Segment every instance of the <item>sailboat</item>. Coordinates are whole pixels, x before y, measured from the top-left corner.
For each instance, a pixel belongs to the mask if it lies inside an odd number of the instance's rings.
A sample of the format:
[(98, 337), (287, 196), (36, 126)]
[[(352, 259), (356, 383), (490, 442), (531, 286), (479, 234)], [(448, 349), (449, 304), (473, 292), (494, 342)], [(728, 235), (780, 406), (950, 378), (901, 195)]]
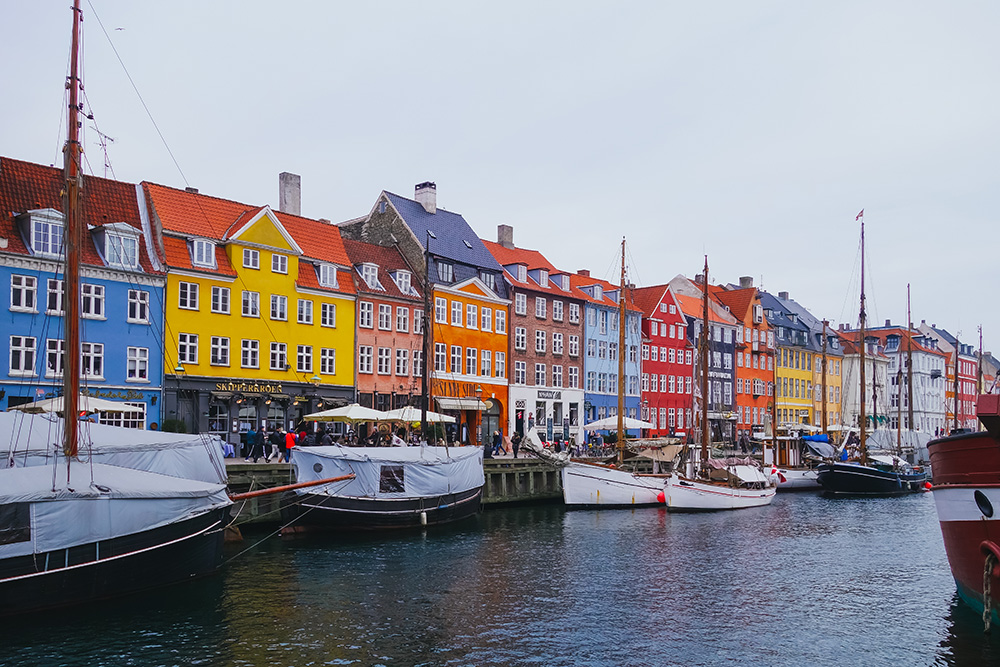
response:
[[(619, 315), (618, 368), (618, 396), (617, 417), (612, 417), (617, 428), (618, 440), (617, 463), (603, 463), (572, 459), (567, 453), (555, 454), (544, 448), (533, 429), (528, 429), (523, 446), (560, 468), (564, 502), (569, 508), (628, 508), (663, 505), (665, 497), (663, 491), (665, 475), (635, 472), (623, 468), (626, 448), (626, 428), (651, 428), (652, 424), (626, 417), (624, 392), (627, 384), (625, 380), (626, 321), (625, 242), (623, 238), (621, 246), (621, 279), (618, 300)], [(672, 442), (669, 438), (643, 441), (654, 458), (662, 445)], [(596, 428), (592, 423), (584, 428)]]
[(755, 465), (745, 462), (714, 461), (709, 458), (708, 446), (710, 438), (708, 414), (708, 363), (709, 319), (708, 261), (706, 256), (704, 265), (703, 312), (699, 349), (701, 403), (701, 444), (699, 456), (695, 458), (689, 450), (685, 472), (676, 470), (665, 479), (665, 501), (669, 511), (684, 512), (727, 510), (758, 507), (770, 504), (776, 493), (776, 488), (767, 476)]
[(898, 456), (890, 455), (871, 455), (868, 450), (868, 440), (866, 406), (866, 355), (867, 351), (865, 286), (864, 275), (865, 263), (864, 220), (862, 211), (857, 217), (861, 219), (860, 327), (860, 337), (858, 343), (860, 359), (860, 431), (859, 456), (857, 460), (824, 463), (817, 467), (817, 477), (823, 489), (824, 496), (894, 496), (922, 492), (927, 475), (921, 470), (915, 470)]
[[(232, 503), (227, 494), (221, 447), (213, 438), (140, 431), (80, 421), (80, 271), (83, 231), (87, 226), (78, 206), (83, 182), (79, 136), (78, 69), (80, 2), (74, 0), (71, 65), (67, 86), (69, 93), (68, 137), (64, 152), (65, 191), (64, 282), (65, 362), (61, 418), (48, 414), (0, 413), (0, 440), (13, 444), (9, 455), (0, 464), (0, 616), (20, 614), (118, 596), (213, 573), (221, 563), (224, 530)], [(62, 450), (54, 451), (50, 443), (59, 437)]]

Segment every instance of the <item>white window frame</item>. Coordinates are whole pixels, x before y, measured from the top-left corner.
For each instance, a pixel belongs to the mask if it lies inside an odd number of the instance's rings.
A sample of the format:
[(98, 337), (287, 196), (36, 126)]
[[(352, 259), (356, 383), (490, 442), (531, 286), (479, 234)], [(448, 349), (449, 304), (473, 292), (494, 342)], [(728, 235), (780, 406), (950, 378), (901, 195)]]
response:
[(311, 373), (313, 370), (313, 346), (309, 345), (297, 345), (297, 371), (301, 373)]
[(526, 327), (515, 327), (514, 332), (514, 350), (526, 350)]
[(387, 304), (379, 304), (378, 309), (378, 330), (391, 331), (392, 329), (392, 307)]
[(320, 323), (322, 327), (336, 328), (336, 304), (328, 302), (321, 302), (321, 318)]
[(410, 313), (409, 308), (401, 306), (396, 306), (396, 332), (408, 333), (409, 329), (409, 317)]
[(526, 301), (527, 301), (525, 293), (516, 293), (515, 296), (515, 314), (520, 315), (526, 315)]
[(252, 269), (259, 270), (260, 264), (260, 254), (258, 250), (250, 248), (243, 248), (243, 260), (242, 267)]
[(468, 303), (466, 305), (466, 328), (471, 329), (477, 329), (479, 324), (478, 313), (478, 307), (476, 304)]
[[(11, 274), (11, 286), (10, 311), (33, 313), (37, 313), (37, 289), (38, 279), (34, 276), (15, 274)], [(30, 300), (30, 305), (25, 304)], [(20, 303), (15, 303), (15, 301), (20, 301)]]
[(88, 319), (94, 319), (105, 320), (105, 286), (91, 283), (82, 283), (80, 286), (81, 294), (80, 317)]
[(149, 348), (135, 347), (129, 346), (127, 349), (126, 382), (137, 383), (149, 383)]
[(198, 283), (183, 281), (179, 281), (178, 286), (178, 309), (198, 311), (199, 309), (198, 305), (199, 297), (199, 287)]
[(275, 371), (287, 371), (289, 366), (287, 358), (287, 343), (275, 342), (270, 342), (270, 362), (269, 369)]
[[(8, 375), (13, 376), (28, 377), (36, 375), (35, 367), (37, 356), (37, 340), (33, 337), (13, 335), (10, 337), (9, 356), (9, 368)], [(14, 363), (16, 358), (18, 363)]]
[(552, 305), (552, 317), (553, 321), (562, 322), (564, 317), (564, 303), (560, 300), (553, 300)]
[(210, 340), (210, 365), (227, 367), (231, 364), (230, 349), (230, 338), (221, 336), (212, 336)]
[(372, 346), (366, 345), (361, 345), (358, 349), (358, 373), (372, 374), (373, 370), (373, 357), (374, 351)]
[(320, 374), (327, 375), (336, 375), (336, 352), (335, 348), (320, 348)]
[(241, 344), (241, 368), (255, 369), (259, 369), (259, 363), (260, 347), (259, 340), (251, 339), (242, 339)]
[(64, 296), (64, 281), (57, 279), (47, 279), (47, 296), (46, 315), (54, 315), (59, 316), (65, 314), (65, 306), (63, 302)]
[(409, 376), (409, 350), (405, 348), (397, 348), (395, 358), (395, 374), (398, 376)]
[(391, 375), (392, 352), (392, 348), (386, 347), (379, 347), (377, 350), (377, 373), (380, 375)]
[(65, 366), (65, 341), (62, 339), (47, 339), (46, 344), (45, 377), (62, 377)]
[(547, 315), (547, 299), (544, 297), (535, 297), (535, 317), (541, 319), (545, 319)]
[(184, 333), (178, 333), (178, 364), (198, 364), (198, 356), (199, 338), (198, 334)]
[(495, 309), (495, 322), (494, 333), (499, 334), (506, 335), (507, 331), (506, 324), (506, 311), (501, 309)]
[(338, 288), (339, 286), (337, 275), (337, 270), (335, 265), (326, 263), (319, 264), (317, 273), (320, 286), (330, 288)]
[[(127, 322), (131, 323), (150, 324), (149, 315), (150, 293), (144, 290), (128, 289), (128, 301)], [(135, 316), (132, 315), (135, 310)]]
[(96, 379), (104, 379), (104, 345), (101, 343), (81, 342), (81, 358), (80, 371), (81, 377)]
[(359, 301), (358, 327), (363, 328), (374, 328), (374, 303), (367, 301)]
[(451, 301), (451, 325), (461, 327), (463, 326), (463, 304), (459, 301)]
[(491, 307), (483, 306), (480, 309), (480, 329), (485, 332), (493, 331), (492, 330), (493, 312)]
[(287, 255), (276, 253), (272, 253), (272, 261), (271, 272), (274, 273), (287, 275), (288, 271), (289, 259)]
[(215, 244), (205, 239), (193, 239), (192, 244), (192, 265), (207, 268), (216, 268)]
[(506, 357), (506, 353), (502, 351), (496, 351), (494, 357), (495, 361), (494, 366), (495, 366), (494, 377), (501, 378), (506, 377), (506, 367), (505, 363)]
[(270, 319), (274, 321), (287, 321), (288, 317), (287, 310), (287, 296), (281, 295), (273, 294), (271, 295), (270, 314)]
[(243, 290), (241, 299), (242, 303), (242, 316), (245, 317), (260, 318), (260, 308), (259, 301), (260, 293), (255, 291)]
[(300, 324), (313, 325), (313, 301), (309, 299), (303, 299), (297, 299), (297, 322)]
[(222, 286), (212, 286), (211, 291), (211, 312), (219, 314), (230, 314), (231, 303), (230, 300), (230, 288)]

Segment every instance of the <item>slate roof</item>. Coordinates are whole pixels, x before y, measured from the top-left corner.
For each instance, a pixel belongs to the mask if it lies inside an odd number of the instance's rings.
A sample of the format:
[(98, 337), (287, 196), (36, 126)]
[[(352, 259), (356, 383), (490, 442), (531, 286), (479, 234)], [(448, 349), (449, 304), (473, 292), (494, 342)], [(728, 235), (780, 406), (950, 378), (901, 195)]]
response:
[[(353, 272), (354, 281), (358, 292), (388, 297), (405, 299), (415, 301), (422, 301), (422, 292), (418, 276), (402, 255), (396, 248), (380, 246), (355, 240), (343, 239), (344, 246), (353, 267), (357, 267), (364, 263), (372, 263), (379, 266), (379, 281), (384, 290), (380, 290), (369, 287), (357, 270)], [(404, 270), (411, 273), (411, 287), (416, 290), (417, 296), (401, 293), (390, 273), (398, 270)]]
[[(65, 213), (61, 195), (64, 184), (62, 168), (50, 167), (4, 157), (0, 161), (0, 237), (8, 239), (7, 252), (24, 255), (31, 255), (15, 221), (17, 216), (30, 210), (50, 208)], [(80, 209), (83, 222), (92, 228), (115, 223), (126, 223), (142, 232), (135, 185), (84, 174)], [(85, 241), (82, 248), (81, 260), (84, 265), (107, 267), (99, 254), (92, 235), (85, 234)], [(144, 236), (140, 242), (140, 267), (144, 273), (158, 273), (152, 269)]]
[(434, 214), (428, 213), (419, 202), (385, 191), (386, 196), (415, 236), (422, 247), (425, 243), (427, 230), (433, 232), (437, 238), (430, 241), (430, 253), (456, 262), (501, 272), (502, 268), (467, 222), (462, 215), (445, 210), (439, 207)]

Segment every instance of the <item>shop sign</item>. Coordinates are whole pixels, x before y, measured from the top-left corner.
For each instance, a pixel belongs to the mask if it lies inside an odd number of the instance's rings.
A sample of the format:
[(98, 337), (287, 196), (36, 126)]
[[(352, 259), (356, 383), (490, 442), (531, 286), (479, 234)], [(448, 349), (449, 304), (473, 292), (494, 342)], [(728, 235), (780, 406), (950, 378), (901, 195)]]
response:
[(133, 389), (123, 390), (103, 390), (97, 389), (83, 388), (79, 391), (83, 395), (99, 398), (112, 399), (118, 399), (130, 401), (140, 401), (145, 399), (144, 393)]
[(217, 391), (227, 392), (237, 392), (245, 394), (277, 394), (282, 393), (282, 384), (278, 384), (254, 382), (235, 382), (232, 381), (216, 383), (215, 387)]
[[(446, 380), (434, 379), (432, 382), (432, 395), (439, 397), (470, 398), (476, 398), (486, 394), (487, 390), (476, 384), (451, 380)], [(476, 390), (478, 386), (481, 389), (480, 396), (477, 396)]]
[(561, 391), (549, 390), (543, 390), (539, 389), (541, 390), (537, 390), (537, 397), (540, 399), (548, 399), (561, 400)]

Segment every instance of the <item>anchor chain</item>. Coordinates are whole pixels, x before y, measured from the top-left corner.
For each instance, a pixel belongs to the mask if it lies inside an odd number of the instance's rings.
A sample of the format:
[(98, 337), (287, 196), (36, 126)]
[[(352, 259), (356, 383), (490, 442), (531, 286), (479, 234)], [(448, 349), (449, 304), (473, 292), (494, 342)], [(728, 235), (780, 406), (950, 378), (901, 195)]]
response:
[(983, 580), (983, 604), (984, 608), (983, 613), (984, 633), (989, 634), (991, 629), (992, 612), (991, 605), (991, 590), (992, 570), (998, 561), (996, 555), (991, 552), (985, 558)]

